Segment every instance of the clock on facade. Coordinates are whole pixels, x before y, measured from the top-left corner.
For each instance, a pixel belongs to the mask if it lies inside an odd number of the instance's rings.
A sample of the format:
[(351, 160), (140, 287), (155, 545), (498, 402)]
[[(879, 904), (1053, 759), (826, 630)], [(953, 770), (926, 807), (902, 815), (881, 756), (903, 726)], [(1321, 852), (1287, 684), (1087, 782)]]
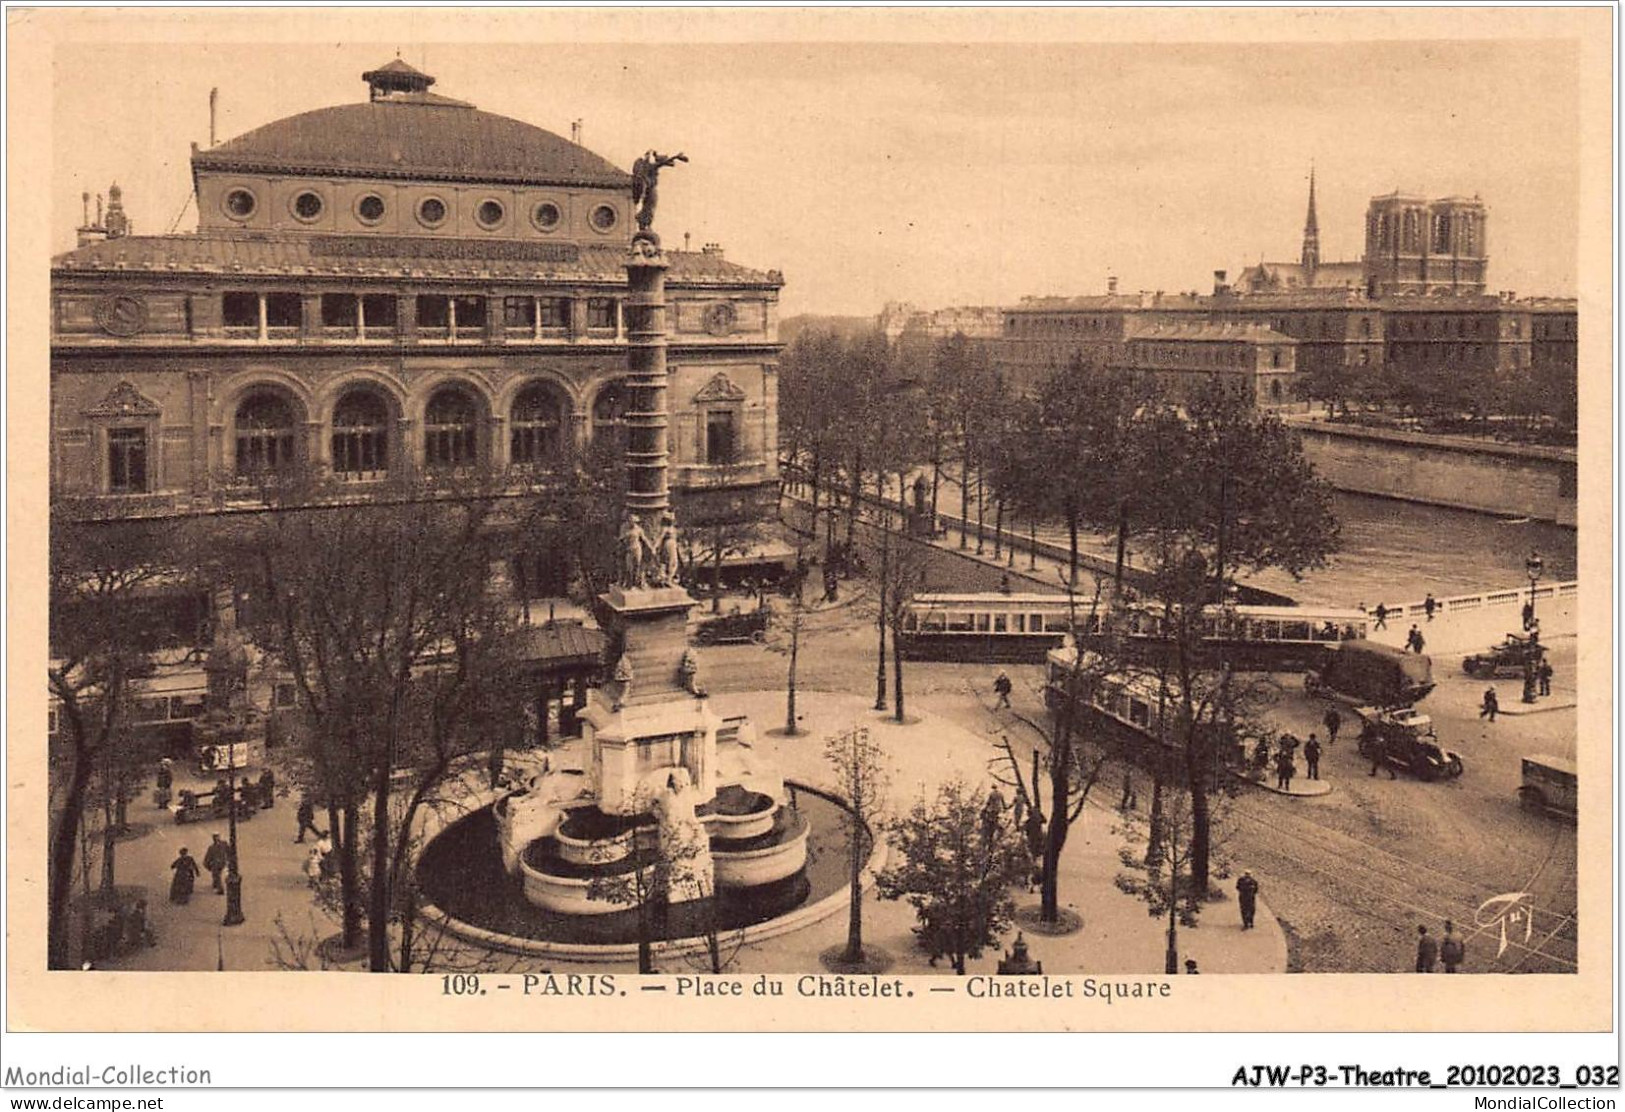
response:
[(121, 337), (134, 336), (146, 326), (147, 310), (143, 299), (128, 295), (113, 295), (102, 300), (96, 309), (96, 318), (99, 326), (108, 334)]
[(712, 305), (705, 311), (704, 322), (706, 330), (713, 335), (727, 335), (733, 330), (737, 319), (736, 309), (731, 303), (722, 302)]

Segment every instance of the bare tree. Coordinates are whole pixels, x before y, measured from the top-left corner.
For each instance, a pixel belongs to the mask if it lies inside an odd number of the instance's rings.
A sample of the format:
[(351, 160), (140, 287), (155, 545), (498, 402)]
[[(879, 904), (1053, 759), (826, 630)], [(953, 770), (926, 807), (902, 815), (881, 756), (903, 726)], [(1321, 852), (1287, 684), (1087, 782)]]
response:
[[(443, 491), (427, 490), (406, 504), (278, 513), (258, 522), (247, 537), (255, 583), (249, 635), (278, 659), (297, 687), (306, 722), (306, 756), (335, 823), (335, 851), (339, 854), (344, 942), (348, 948), (358, 942), (362, 903), (359, 855), (363, 834), (371, 842), (365, 900), (370, 966), (377, 973), (392, 969), (388, 932), (399, 917), (393, 890), (409, 865), (408, 837), (420, 808), (458, 757), (486, 747), (507, 721), (519, 721), (513, 660), (508, 654), (509, 600), (492, 598), (486, 588), (488, 568), (499, 555), (489, 523), (491, 500), (481, 497), (438, 497)], [(392, 816), (392, 795), (399, 790), (407, 804), (398, 817)], [(363, 832), (360, 808), (370, 800), (372, 816)]]
[(90, 790), (100, 771), (100, 794), (107, 810), (103, 827), (103, 883), (111, 888), (116, 799), (131, 773), (133, 756), (127, 749), (133, 685), (150, 669), (149, 655), (163, 620), (144, 602), (154, 587), (174, 582), (176, 550), (172, 531), (138, 522), (100, 524), (80, 521), (64, 506), (53, 506), (50, 532), (49, 599), (51, 655), (47, 683), (58, 714), (58, 728), (50, 752), (51, 829), (48, 848), (48, 948), (50, 968), (71, 967), (70, 899)]
[(847, 804), (842, 813), (843, 828), (848, 840), (849, 912), (847, 942), (839, 961), (846, 966), (860, 966), (866, 959), (862, 933), (862, 872), (884, 805), (890, 779), (884, 752), (866, 727), (856, 726), (826, 740), (825, 755), (835, 774), (835, 785)]

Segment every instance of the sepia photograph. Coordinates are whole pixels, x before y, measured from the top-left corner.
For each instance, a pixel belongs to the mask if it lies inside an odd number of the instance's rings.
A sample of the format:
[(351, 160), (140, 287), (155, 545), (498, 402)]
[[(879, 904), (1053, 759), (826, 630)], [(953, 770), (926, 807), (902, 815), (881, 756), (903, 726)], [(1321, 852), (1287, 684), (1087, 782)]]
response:
[[(10, 144), (11, 217), (40, 253), (10, 259), (9, 388), (8, 1025), (35, 1030), (193, 1030), (192, 1000), (229, 1030), (589, 1029), (1014, 1030), (1607, 1030), (1615, 978), (1613, 586), (1610, 8), (1457, 12), (1320, 11), (942, 12), (916, 36), (836, 10), (781, 28), (762, 13), (596, 13), (575, 39), (558, 12), (427, 10), (373, 25), (354, 9), (48, 12), (11, 34), (39, 118)], [(1293, 997), (1285, 1010), (1221, 1007), (1224, 992)]]

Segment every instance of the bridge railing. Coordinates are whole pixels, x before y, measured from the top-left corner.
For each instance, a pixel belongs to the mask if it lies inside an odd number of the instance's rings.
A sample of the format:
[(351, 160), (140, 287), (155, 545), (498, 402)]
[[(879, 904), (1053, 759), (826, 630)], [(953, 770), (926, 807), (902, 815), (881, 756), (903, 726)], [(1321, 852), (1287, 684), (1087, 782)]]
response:
[[(1537, 584), (1533, 590), (1526, 586), (1482, 592), (1475, 594), (1435, 598), (1435, 616), (1503, 608), (1519, 608), (1533, 597), (1538, 607), (1540, 600), (1569, 600), (1578, 596), (1579, 581), (1560, 581), (1546, 584)], [(1425, 599), (1421, 601), (1394, 603), (1382, 602), (1388, 616), (1396, 619), (1403, 618), (1425, 617), (1427, 611)]]

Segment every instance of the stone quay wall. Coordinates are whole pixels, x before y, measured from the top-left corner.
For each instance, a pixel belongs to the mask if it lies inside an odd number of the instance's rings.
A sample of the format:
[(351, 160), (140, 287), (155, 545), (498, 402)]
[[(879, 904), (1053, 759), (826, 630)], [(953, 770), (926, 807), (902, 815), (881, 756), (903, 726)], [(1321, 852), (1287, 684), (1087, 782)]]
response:
[(1337, 489), (1434, 505), (1536, 519), (1574, 527), (1577, 523), (1577, 456), (1573, 450), (1496, 443), (1395, 430), (1360, 428), (1300, 419), (1288, 421), (1301, 435), (1306, 456), (1321, 476)]

